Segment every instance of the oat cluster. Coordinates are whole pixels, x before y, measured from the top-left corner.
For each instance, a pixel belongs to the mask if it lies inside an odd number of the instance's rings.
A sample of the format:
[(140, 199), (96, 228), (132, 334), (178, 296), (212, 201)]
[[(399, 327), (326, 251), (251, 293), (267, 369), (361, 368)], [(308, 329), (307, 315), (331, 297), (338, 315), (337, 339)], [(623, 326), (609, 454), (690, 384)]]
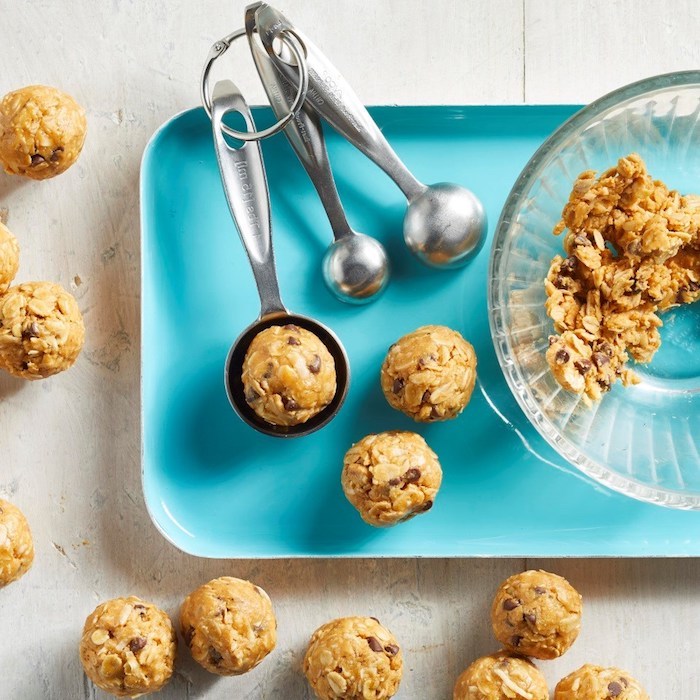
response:
[(627, 385), (637, 383), (638, 378), (628, 364), (630, 360), (643, 363), (649, 362), (660, 345), (661, 312), (680, 304), (691, 303), (700, 297), (700, 196), (678, 194), (650, 176), (640, 155), (630, 154), (600, 176), (589, 170), (579, 174), (554, 234), (566, 232), (564, 238), (566, 257), (556, 256), (552, 261), (545, 283), (547, 314), (553, 319), (556, 335), (551, 336), (546, 358), (557, 381), (567, 390), (583, 395), (586, 400), (597, 400), (618, 380)]

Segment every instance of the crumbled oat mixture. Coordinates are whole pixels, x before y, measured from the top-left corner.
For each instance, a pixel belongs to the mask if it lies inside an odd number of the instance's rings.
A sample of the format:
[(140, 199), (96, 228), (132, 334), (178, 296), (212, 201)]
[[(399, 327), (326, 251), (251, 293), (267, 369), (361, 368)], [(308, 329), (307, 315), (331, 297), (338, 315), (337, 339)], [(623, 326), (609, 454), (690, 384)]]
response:
[(597, 178), (594, 171), (585, 171), (577, 178), (554, 234), (565, 232), (564, 247), (567, 257), (554, 256), (545, 282), (547, 314), (553, 319), (556, 335), (551, 335), (546, 357), (556, 379), (566, 390), (583, 395), (585, 400), (598, 400), (618, 379), (625, 385), (638, 383), (638, 377), (628, 365), (629, 359), (648, 363), (661, 345), (659, 313), (681, 304), (690, 303), (700, 298), (700, 197), (669, 190), (663, 182), (652, 180), (640, 155), (630, 154)]

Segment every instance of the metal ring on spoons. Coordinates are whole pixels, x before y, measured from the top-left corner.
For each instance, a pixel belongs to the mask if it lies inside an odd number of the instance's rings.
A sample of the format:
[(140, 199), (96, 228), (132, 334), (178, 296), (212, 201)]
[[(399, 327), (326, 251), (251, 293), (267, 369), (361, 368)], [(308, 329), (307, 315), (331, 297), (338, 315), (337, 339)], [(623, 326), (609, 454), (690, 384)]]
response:
[[(323, 267), (324, 279), (331, 292), (342, 301), (357, 304), (371, 302), (384, 290), (389, 278), (389, 264), (385, 249), (379, 242), (367, 235), (354, 231), (349, 225), (336, 188), (328, 157), (320, 119), (316, 113), (305, 104), (283, 131), (315, 187), (329, 219), (335, 240), (324, 254)], [(250, 22), (251, 14), (246, 12), (246, 25), (251, 51), (262, 82), (275, 115), (280, 117), (290, 111), (294, 88), (279, 72), (260, 44), (258, 36)], [(302, 51), (295, 36), (291, 34), (282, 37), (284, 44), (289, 45), (291, 53), (296, 54)]]
[(306, 103), (310, 105), (351, 143), (388, 174), (406, 196), (408, 204), (403, 226), (405, 243), (422, 262), (437, 268), (455, 268), (463, 265), (478, 252), (484, 242), (486, 229), (486, 215), (482, 203), (470, 190), (456, 184), (442, 183), (426, 186), (415, 178), (395, 153), (362, 103), (342, 76), (318, 48), (301, 33), (276, 9), (264, 3), (256, 3), (248, 9), (254, 11), (257, 29), (264, 47), (276, 65), (293, 84), (298, 84), (301, 71), (297, 71), (297, 65), (279, 55), (275, 48), (275, 41), (283, 32), (292, 33), (301, 41), (305, 52), (309, 76), (309, 90)]
[[(255, 127), (249, 108), (237, 87), (231, 81), (220, 81), (214, 87), (212, 103), (212, 124), (215, 148), (225, 194), (235, 224), (251, 265), (261, 303), (261, 310), (258, 319), (245, 329), (232, 345), (226, 361), (225, 384), (230, 403), (241, 419), (260, 432), (277, 437), (297, 437), (309, 434), (321, 428), (334, 418), (343, 403), (347, 393), (350, 377), (349, 363), (345, 350), (336, 335), (324, 325), (310, 318), (289, 313), (281, 301), (273, 254), (269, 196), (262, 155), (259, 142), (245, 143), (239, 148), (232, 147), (227, 142), (222, 129), (224, 116), (231, 111), (242, 115), (251, 132)], [(254, 337), (267, 327), (292, 323), (315, 334), (327, 348), (334, 359), (336, 372), (336, 392), (330, 404), (307, 422), (292, 426), (279, 426), (268, 423), (258, 416), (248, 404), (245, 398), (242, 379), (242, 368), (246, 353)]]
[[(226, 124), (222, 124), (222, 130), (231, 137), (247, 142), (260, 140), (278, 133), (292, 120), (301, 107), (305, 100), (308, 87), (308, 72), (303, 50), (296, 45), (290, 48), (295, 63), (299, 68), (299, 74), (300, 78), (295, 96), (289, 107), (289, 111), (283, 115), (278, 115), (278, 121), (269, 127), (258, 131), (254, 130), (243, 132), (234, 129)], [(210, 119), (212, 118), (212, 110), (211, 99), (209, 95), (209, 81), (211, 70), (215, 61), (226, 52), (234, 41), (246, 35), (246, 29), (239, 29), (213, 44), (208, 55), (202, 72), (200, 84), (200, 95), (203, 106)]]

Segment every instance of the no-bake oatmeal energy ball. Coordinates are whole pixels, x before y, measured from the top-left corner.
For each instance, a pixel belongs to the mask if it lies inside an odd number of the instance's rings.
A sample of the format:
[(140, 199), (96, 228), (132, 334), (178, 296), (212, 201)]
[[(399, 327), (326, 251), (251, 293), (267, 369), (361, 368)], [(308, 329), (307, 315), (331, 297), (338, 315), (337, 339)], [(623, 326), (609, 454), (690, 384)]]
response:
[(246, 401), (256, 414), (269, 424), (280, 426), (293, 426), (307, 422), (328, 406), (335, 396), (337, 385), (334, 359), (322, 341), (313, 333), (294, 324), (288, 324), (283, 326), (272, 326), (258, 333), (250, 344), (243, 362), (242, 379)]
[(0, 221), (0, 294), (5, 292), (15, 277), (19, 267), (19, 245), (16, 239), (4, 224)]
[(543, 571), (531, 570), (514, 575), (502, 583), (493, 600), (491, 618), (494, 634), (508, 651), (541, 659), (554, 659), (566, 652), (577, 638), (580, 629), (582, 608), (581, 596), (564, 577)]
[(15, 376), (31, 380), (45, 378), (70, 368), (76, 360), (83, 346), (85, 332), (83, 320), (75, 298), (59, 285), (48, 282), (28, 282), (10, 288), (5, 294), (0, 296), (0, 368)]
[(560, 681), (555, 688), (554, 700), (649, 700), (649, 696), (639, 683), (627, 673), (617, 668), (611, 667), (606, 668), (589, 664), (586, 664)]
[(420, 435), (406, 431), (391, 431), (383, 433), (368, 435), (350, 448), (345, 456), (341, 481), (345, 495), (367, 523), (378, 527), (389, 526), (402, 522), (431, 509), (442, 481), (442, 471), (437, 457)]
[(347, 617), (330, 621), (315, 631), (310, 641), (303, 663), (304, 672), (316, 696), (322, 700), (385, 700), (394, 696), (400, 685), (403, 669), (402, 653), (396, 639), (375, 617)]
[(504, 651), (476, 659), (459, 677), (454, 687), (453, 700), (549, 700), (549, 692), (544, 676), (528, 659)]
[(446, 420), (457, 417), (469, 402), (475, 385), (477, 359), (473, 347), (457, 332), (444, 326), (431, 325), (422, 327), (404, 336), (391, 346), (382, 365), (380, 377), (382, 389), (387, 400), (392, 407), (403, 412), (418, 422), (426, 422)]
[(0, 102), (0, 161), (7, 173), (21, 175), (38, 180), (50, 178), (65, 171), (76, 161), (83, 147), (87, 124), (84, 110), (68, 95), (53, 87), (33, 85), (8, 93)]
[(98, 688), (118, 697), (134, 697), (158, 691), (168, 682), (173, 672), (176, 650), (176, 636), (171, 622), (166, 613), (153, 605), (133, 596), (126, 598), (117, 598), (100, 604), (86, 620), (79, 648), (81, 662), (87, 676)]
[(243, 674), (258, 665), (276, 646), (276, 621), (270, 598), (264, 590), (248, 581), (230, 577), (220, 577), (203, 585), (191, 593), (182, 604), (180, 612), (180, 627), (182, 635), (195, 660), (208, 671), (223, 676)]
[(33, 563), (34, 555), (33, 540), (27, 520), (19, 508), (7, 501), (0, 499), (0, 588), (22, 577), (29, 569)]

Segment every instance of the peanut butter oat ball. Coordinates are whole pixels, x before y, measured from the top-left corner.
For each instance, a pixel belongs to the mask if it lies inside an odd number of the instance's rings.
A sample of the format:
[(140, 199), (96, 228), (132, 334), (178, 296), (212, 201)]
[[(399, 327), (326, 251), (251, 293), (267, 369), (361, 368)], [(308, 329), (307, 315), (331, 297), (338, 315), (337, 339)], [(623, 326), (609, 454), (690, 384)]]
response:
[(0, 299), (0, 368), (15, 376), (31, 380), (45, 378), (68, 369), (76, 360), (83, 346), (85, 330), (82, 317), (75, 298), (59, 285), (48, 282), (28, 282), (10, 288)]
[(19, 508), (7, 501), (0, 499), (0, 588), (22, 577), (32, 565), (34, 557), (34, 548), (31, 532), (27, 520)]
[(176, 636), (171, 622), (167, 614), (153, 605), (133, 596), (126, 598), (117, 598), (100, 604), (86, 620), (79, 648), (81, 662), (87, 676), (98, 688), (118, 697), (134, 697), (158, 691), (168, 682), (173, 672), (176, 650)]
[(264, 590), (248, 581), (230, 577), (221, 577), (204, 584), (189, 595), (182, 604), (180, 612), (180, 627), (182, 635), (195, 660), (208, 671), (222, 676), (239, 675), (249, 671), (260, 663), (276, 646), (276, 620), (270, 599)]
[(605, 668), (588, 664), (583, 666), (560, 681), (555, 688), (554, 700), (649, 700), (649, 696), (639, 683), (626, 672), (614, 667)]
[(582, 597), (565, 578), (540, 570), (531, 570), (514, 575), (502, 583), (495, 596), (491, 612), (492, 627), (496, 638), (511, 652), (542, 659), (554, 659), (566, 652), (577, 638), (580, 628), (582, 608)]
[(322, 700), (383, 700), (393, 697), (397, 691), (402, 678), (403, 662), (401, 650), (394, 636), (373, 617), (347, 617), (330, 621), (315, 631), (310, 641), (303, 663), (304, 673), (316, 696)]
[(381, 384), (385, 397), (391, 406), (419, 422), (448, 420), (460, 414), (470, 400), (475, 385), (477, 359), (473, 347), (457, 332), (444, 326), (431, 325), (422, 327), (400, 338), (389, 350), (381, 369)]
[(454, 687), (453, 700), (512, 700), (516, 698), (531, 700), (549, 700), (549, 691), (544, 676), (528, 659), (503, 651), (477, 659), (459, 676)]
[(0, 294), (6, 291), (9, 286), (16, 275), (19, 267), (19, 256), (20, 252), (17, 240), (5, 225), (0, 222)]
[(37, 180), (47, 179), (64, 172), (77, 160), (83, 146), (87, 125), (84, 110), (68, 95), (53, 87), (33, 85), (8, 93), (0, 103), (0, 159), (7, 173), (22, 175)]
[(251, 342), (243, 362), (242, 378), (246, 401), (258, 416), (268, 423), (280, 426), (292, 426), (304, 423), (315, 416), (330, 404), (336, 394), (336, 373), (334, 360), (327, 348), (315, 334), (292, 323), (282, 326), (272, 326), (260, 332)]
[(390, 431), (367, 436), (351, 447), (345, 455), (341, 481), (345, 495), (368, 524), (380, 527), (395, 525), (427, 511), (432, 507), (442, 480), (442, 470), (437, 457), (420, 435), (405, 431)]

